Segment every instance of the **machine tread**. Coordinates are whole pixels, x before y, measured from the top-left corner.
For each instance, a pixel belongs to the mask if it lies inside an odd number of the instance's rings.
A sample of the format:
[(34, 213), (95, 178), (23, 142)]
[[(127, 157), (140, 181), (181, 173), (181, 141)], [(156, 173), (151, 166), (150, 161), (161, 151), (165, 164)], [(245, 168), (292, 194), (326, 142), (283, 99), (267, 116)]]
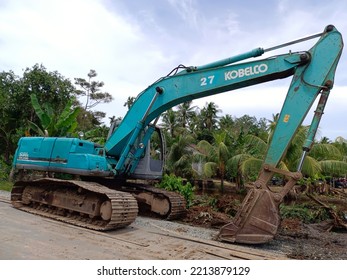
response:
[(147, 185), (135, 184), (131, 184), (131, 183), (127, 185), (129, 185), (134, 189), (130, 192), (140, 193), (138, 192), (147, 192), (155, 195), (164, 197), (169, 201), (170, 205), (170, 212), (165, 214), (164, 218), (168, 220), (174, 220), (182, 218), (186, 216), (187, 212), (186, 206), (186, 202), (183, 196), (175, 192), (166, 190), (151, 186)]
[[(19, 181), (14, 184), (14, 187), (11, 193), (11, 202), (14, 207), (27, 212), (46, 217), (78, 226), (90, 229), (101, 231), (111, 230), (128, 226), (136, 219), (138, 211), (137, 201), (132, 195), (124, 192), (113, 190), (94, 182), (87, 182), (71, 180), (64, 180), (47, 178), (30, 181)], [(59, 209), (55, 207), (50, 207), (46, 205), (37, 205), (30, 203), (29, 205), (23, 204), (22, 197), (24, 189), (28, 187), (39, 187), (43, 185), (46, 189), (49, 186), (53, 186), (56, 188), (63, 188), (70, 187), (81, 188), (97, 195), (104, 195), (110, 200), (112, 212), (111, 217), (108, 221), (95, 219), (75, 212), (71, 213), (64, 213), (64, 215), (59, 214)]]

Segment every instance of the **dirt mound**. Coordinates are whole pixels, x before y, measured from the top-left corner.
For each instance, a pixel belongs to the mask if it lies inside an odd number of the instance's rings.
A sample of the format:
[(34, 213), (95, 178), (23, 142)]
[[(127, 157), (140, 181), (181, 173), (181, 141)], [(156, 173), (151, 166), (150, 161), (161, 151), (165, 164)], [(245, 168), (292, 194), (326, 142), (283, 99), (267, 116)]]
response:
[(182, 221), (191, 225), (199, 226), (209, 228), (219, 228), (230, 221), (230, 217), (227, 214), (215, 211), (209, 206), (192, 206), (188, 211), (187, 216)]
[(209, 228), (219, 228), (229, 222), (239, 209), (244, 196), (235, 192), (230, 192), (222, 195), (218, 194), (206, 195), (196, 195), (194, 205), (189, 208), (187, 216), (183, 221), (183, 222), (198, 226)]

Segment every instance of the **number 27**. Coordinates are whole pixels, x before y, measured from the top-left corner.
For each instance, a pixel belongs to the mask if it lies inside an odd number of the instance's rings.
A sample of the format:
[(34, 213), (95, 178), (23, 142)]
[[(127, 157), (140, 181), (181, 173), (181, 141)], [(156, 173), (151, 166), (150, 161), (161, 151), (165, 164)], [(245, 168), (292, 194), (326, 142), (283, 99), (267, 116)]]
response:
[(200, 85), (203, 86), (205, 86), (209, 84), (212, 84), (214, 79), (214, 76), (207, 76), (209, 77), (204, 77), (200, 79), (201, 83)]

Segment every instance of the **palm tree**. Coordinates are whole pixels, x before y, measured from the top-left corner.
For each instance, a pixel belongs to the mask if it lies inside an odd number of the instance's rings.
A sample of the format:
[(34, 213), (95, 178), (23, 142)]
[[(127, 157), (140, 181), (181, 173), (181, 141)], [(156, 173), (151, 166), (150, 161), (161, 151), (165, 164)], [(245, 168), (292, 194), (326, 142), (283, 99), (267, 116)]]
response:
[(219, 121), (219, 125), (220, 129), (225, 130), (232, 131), (233, 125), (234, 127), (235, 122), (231, 115), (227, 114), (226, 115), (221, 117)]
[(177, 112), (176, 112), (171, 108), (170, 108), (162, 114), (162, 127), (169, 132), (169, 135), (173, 138), (175, 137), (175, 133), (178, 126), (178, 119)]
[(326, 144), (331, 143), (330, 139), (324, 136), (325, 137), (322, 137), (320, 141), (319, 142), (319, 143), (324, 144)]
[[(326, 143), (315, 143), (312, 147), (310, 152), (306, 155), (301, 172), (305, 177), (316, 178), (320, 176), (345, 176), (347, 173), (347, 163), (344, 159), (343, 153), (338, 148), (332, 144)], [(243, 149), (231, 159), (228, 166), (235, 173), (239, 176), (243, 175), (249, 178), (254, 177), (260, 170), (268, 144), (259, 138), (253, 135), (247, 135), (243, 144)], [(301, 126), (297, 132), (278, 166), (281, 169), (293, 171), (297, 170), (299, 162), (302, 156), (302, 148), (306, 139), (308, 128), (307, 126)], [(271, 129), (268, 133), (271, 134)]]
[(219, 107), (213, 102), (208, 102), (210, 103), (206, 103), (205, 107), (201, 110), (201, 115), (204, 126), (208, 131), (212, 131), (213, 128), (216, 128), (217, 120), (217, 114), (222, 111), (221, 110), (217, 108)]
[(279, 117), (279, 113), (275, 114), (272, 114), (272, 120), (268, 120), (269, 124), (267, 129), (268, 133), (268, 138), (267, 142), (270, 142), (272, 138), (275, 128), (278, 122)]
[(241, 188), (243, 185), (243, 178), (245, 177), (254, 181), (260, 171), (267, 148), (267, 143), (259, 137), (251, 134), (247, 134), (243, 139), (243, 143), (240, 148), (239, 153), (237, 153), (229, 159), (227, 167), (229, 172), (235, 176), (238, 188)]
[(228, 148), (226, 144), (227, 140), (227, 135), (226, 131), (219, 131), (213, 133), (214, 142), (211, 144), (205, 140), (200, 141), (197, 145), (198, 150), (205, 161), (204, 168), (204, 174), (208, 177), (212, 177), (216, 175), (220, 176), (221, 184), (221, 191), (224, 192), (224, 182), (226, 173), (226, 169), (227, 163), (229, 159), (230, 153)]
[(193, 149), (190, 147), (194, 139), (191, 135), (187, 134), (182, 134), (177, 137), (175, 142), (171, 145), (169, 154), (167, 158), (166, 167), (169, 172), (181, 177), (187, 178), (191, 178), (193, 170), (192, 169), (193, 153)]
[(197, 138), (196, 136), (198, 133), (201, 127), (200, 123), (201, 123), (200, 113), (199, 108), (197, 108), (194, 115), (192, 115), (190, 119), (188, 124), (188, 128), (189, 132), (193, 134)]
[[(243, 139), (243, 143), (239, 152), (232, 157), (228, 163), (228, 167), (231, 173), (236, 174), (237, 183), (240, 184), (242, 178), (247, 178), (254, 181), (259, 173), (269, 144), (261, 138), (252, 134), (248, 134)], [(305, 140), (306, 139), (307, 127), (300, 127), (297, 133), (278, 166), (280, 169), (296, 171), (297, 166), (302, 154), (302, 147)], [(319, 172), (319, 164), (311, 157), (307, 156), (303, 166), (303, 173), (306, 175), (311, 175), (316, 173), (314, 172)], [(269, 134), (271, 134), (270, 130)]]
[(123, 106), (128, 108), (129, 110), (130, 108), (133, 104), (134, 103), (136, 98), (134, 97), (128, 97), (127, 100), (123, 105)]
[(331, 144), (335, 146), (335, 147), (339, 149), (339, 150), (343, 156), (343, 161), (346, 161), (347, 163), (347, 140), (346, 140), (342, 137), (337, 137), (335, 141)]
[(310, 155), (314, 158), (319, 162), (321, 174), (328, 176), (335, 177), (342, 177), (346, 176), (347, 172), (347, 163), (344, 155), (339, 148), (335, 145), (327, 143), (316, 143), (312, 148)]
[(182, 103), (177, 106), (178, 110), (177, 112), (178, 120), (182, 128), (186, 128), (189, 124), (191, 120), (196, 114), (196, 108), (198, 107), (194, 106), (192, 108), (192, 101), (189, 101)]

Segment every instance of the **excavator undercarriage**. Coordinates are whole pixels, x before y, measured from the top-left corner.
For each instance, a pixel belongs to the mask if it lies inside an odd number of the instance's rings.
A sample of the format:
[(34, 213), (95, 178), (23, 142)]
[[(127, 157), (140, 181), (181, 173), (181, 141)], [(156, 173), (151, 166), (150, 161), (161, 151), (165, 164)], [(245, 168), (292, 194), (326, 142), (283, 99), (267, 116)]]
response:
[(11, 195), (12, 205), (17, 208), (31, 213), (51, 218), (75, 225), (95, 230), (104, 231), (125, 227), (134, 222), (138, 214), (144, 213), (158, 216), (170, 220), (181, 218), (186, 215), (186, 204), (184, 198), (179, 194), (159, 189), (149, 186), (125, 183), (120, 186), (110, 188), (110, 184), (106, 186), (96, 182), (75, 180), (64, 180), (49, 178), (43, 178), (30, 181), (17, 181), (14, 185)]
[(110, 230), (125, 227), (134, 222), (138, 212), (137, 202), (132, 195), (109, 189), (97, 183), (69, 180), (63, 180), (47, 178), (30, 181), (19, 181), (15, 183), (11, 195), (11, 199), (13, 206), (22, 210), (32, 213), (52, 218), (72, 224), (91, 229), (98, 230)]
[(186, 201), (183, 196), (178, 193), (159, 188), (144, 182), (144, 180), (118, 180), (113, 178), (91, 177), (82, 177), (82, 180), (94, 181), (110, 189), (111, 189), (132, 194), (137, 201), (139, 209), (139, 214), (144, 215), (153, 215), (162, 219), (173, 220), (181, 218), (187, 214)]

